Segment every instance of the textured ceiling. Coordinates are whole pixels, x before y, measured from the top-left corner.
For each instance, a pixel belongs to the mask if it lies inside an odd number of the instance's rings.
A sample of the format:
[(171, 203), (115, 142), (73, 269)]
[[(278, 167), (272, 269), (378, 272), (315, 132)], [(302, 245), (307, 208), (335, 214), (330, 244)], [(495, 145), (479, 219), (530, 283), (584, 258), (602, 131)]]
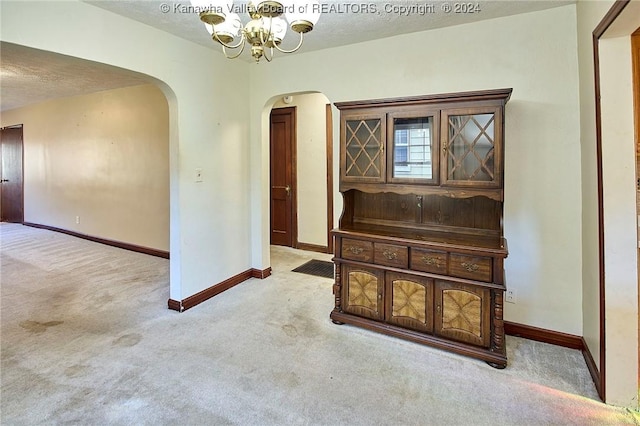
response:
[[(409, 1), (397, 1), (350, 2), (326, 1), (321, 2), (328, 12), (323, 14), (312, 32), (307, 34), (300, 52), (306, 52), (414, 32), (551, 8), (568, 4), (575, 1), (547, 0), (480, 1), (471, 3), (478, 6), (470, 13), (447, 12), (447, 7), (469, 3)], [(106, 65), (7, 43), (0, 43), (0, 110), (7, 110), (51, 99), (146, 83), (144, 77), (129, 71)], [(219, 51), (221, 47), (213, 42), (196, 14), (188, 12), (189, 0), (174, 1), (84, 0), (89, 4), (157, 28), (185, 39)], [(297, 41), (297, 34), (290, 32), (283, 43), (283, 48), (291, 48)], [(249, 53), (245, 51), (243, 59), (250, 61)]]
[[(448, 1), (397, 0), (360, 2), (348, 1), (320, 0), (327, 13), (323, 14), (312, 32), (306, 35), (301, 53), (388, 37), (395, 35), (421, 31), (551, 8), (568, 4), (576, 1), (546, 0), (507, 0), (475, 1), (467, 3)], [(220, 46), (213, 42), (197, 14), (189, 11), (190, 0), (177, 1), (83, 0), (85, 2), (157, 28), (188, 40), (221, 51)], [(471, 14), (466, 7), (467, 13), (444, 12), (452, 8), (454, 4), (478, 5)], [(283, 43), (283, 48), (291, 48), (295, 46), (299, 38), (293, 31), (289, 31)], [(245, 13), (240, 15), (244, 23), (250, 18)], [(245, 51), (243, 58), (250, 62), (251, 56)], [(248, 2), (235, 0), (234, 4), (242, 5)], [(299, 4), (306, 4), (307, 0), (294, 0)]]
[(0, 44), (0, 110), (4, 111), (56, 98), (73, 96), (105, 90), (143, 84), (148, 82), (142, 77), (132, 72), (111, 66), (59, 54), (35, 49), (9, 43), (4, 42)]

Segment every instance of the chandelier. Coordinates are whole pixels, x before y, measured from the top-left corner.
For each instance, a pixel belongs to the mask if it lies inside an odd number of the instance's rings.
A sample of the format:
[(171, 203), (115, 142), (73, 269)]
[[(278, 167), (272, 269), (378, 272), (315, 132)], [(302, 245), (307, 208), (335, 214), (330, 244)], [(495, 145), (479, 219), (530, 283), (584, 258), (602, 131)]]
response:
[[(302, 45), (305, 33), (310, 32), (318, 20), (321, 13), (319, 1), (315, 0), (296, 1), (292, 0), (270, 1), (260, 1), (234, 5), (233, 0), (191, 0), (194, 11), (198, 12), (213, 40), (222, 45), (223, 52), (228, 59), (234, 59), (240, 56), (247, 45), (251, 45), (251, 54), (257, 63), (263, 57), (269, 62), (273, 59), (274, 49), (283, 53), (291, 53), (297, 51)], [(287, 31), (287, 26), (300, 35), (299, 41), (296, 47), (290, 50), (286, 50), (280, 47)], [(251, 19), (244, 26), (237, 12), (246, 12)]]

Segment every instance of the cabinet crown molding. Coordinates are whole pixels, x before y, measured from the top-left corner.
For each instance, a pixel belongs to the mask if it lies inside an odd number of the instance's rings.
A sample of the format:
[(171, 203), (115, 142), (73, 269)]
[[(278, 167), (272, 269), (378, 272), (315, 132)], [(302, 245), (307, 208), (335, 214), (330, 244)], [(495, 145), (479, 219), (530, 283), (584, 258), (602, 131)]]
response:
[(505, 105), (509, 99), (512, 93), (513, 88), (504, 88), (489, 90), (439, 94), (402, 97), (374, 99), (370, 100), (335, 102), (334, 105), (340, 110), (344, 110), (365, 107), (374, 107), (378, 106), (382, 107), (393, 106), (436, 104), (455, 102), (500, 100)]

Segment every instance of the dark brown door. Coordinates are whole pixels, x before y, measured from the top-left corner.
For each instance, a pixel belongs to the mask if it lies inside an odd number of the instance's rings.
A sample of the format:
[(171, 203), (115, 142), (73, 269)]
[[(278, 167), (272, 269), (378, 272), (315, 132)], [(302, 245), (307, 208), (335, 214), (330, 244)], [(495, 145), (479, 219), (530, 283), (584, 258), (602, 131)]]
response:
[(271, 244), (294, 247), (296, 242), (296, 214), (295, 191), (295, 108), (281, 108), (272, 110), (270, 125), (270, 161), (271, 201)]
[(1, 141), (0, 145), (1, 157), (1, 192), (0, 196), (1, 208), (1, 220), (7, 222), (13, 222), (22, 223), (24, 219), (23, 194), (23, 149), (22, 126), (17, 127), (5, 128), (1, 129)]

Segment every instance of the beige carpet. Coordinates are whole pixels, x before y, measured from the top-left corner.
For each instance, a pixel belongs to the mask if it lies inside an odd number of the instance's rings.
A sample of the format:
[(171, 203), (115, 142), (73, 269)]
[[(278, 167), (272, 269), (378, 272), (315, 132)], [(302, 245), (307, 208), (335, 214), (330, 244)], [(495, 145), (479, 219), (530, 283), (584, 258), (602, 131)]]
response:
[(69, 424), (96, 425), (110, 424), (277, 425), (303, 424), (320, 425), (638, 425), (631, 412), (600, 403), (580, 352), (512, 337), (507, 338), (509, 365), (505, 370), (495, 370), (483, 362), (344, 325), (336, 326), (327, 317), (333, 306), (332, 280), (290, 271), (310, 259), (331, 259), (323, 255), (278, 247), (272, 249), (273, 275), (265, 280), (252, 279), (182, 314), (167, 310), (168, 288), (168, 261), (15, 224), (1, 224), (1, 421), (2, 425)]

